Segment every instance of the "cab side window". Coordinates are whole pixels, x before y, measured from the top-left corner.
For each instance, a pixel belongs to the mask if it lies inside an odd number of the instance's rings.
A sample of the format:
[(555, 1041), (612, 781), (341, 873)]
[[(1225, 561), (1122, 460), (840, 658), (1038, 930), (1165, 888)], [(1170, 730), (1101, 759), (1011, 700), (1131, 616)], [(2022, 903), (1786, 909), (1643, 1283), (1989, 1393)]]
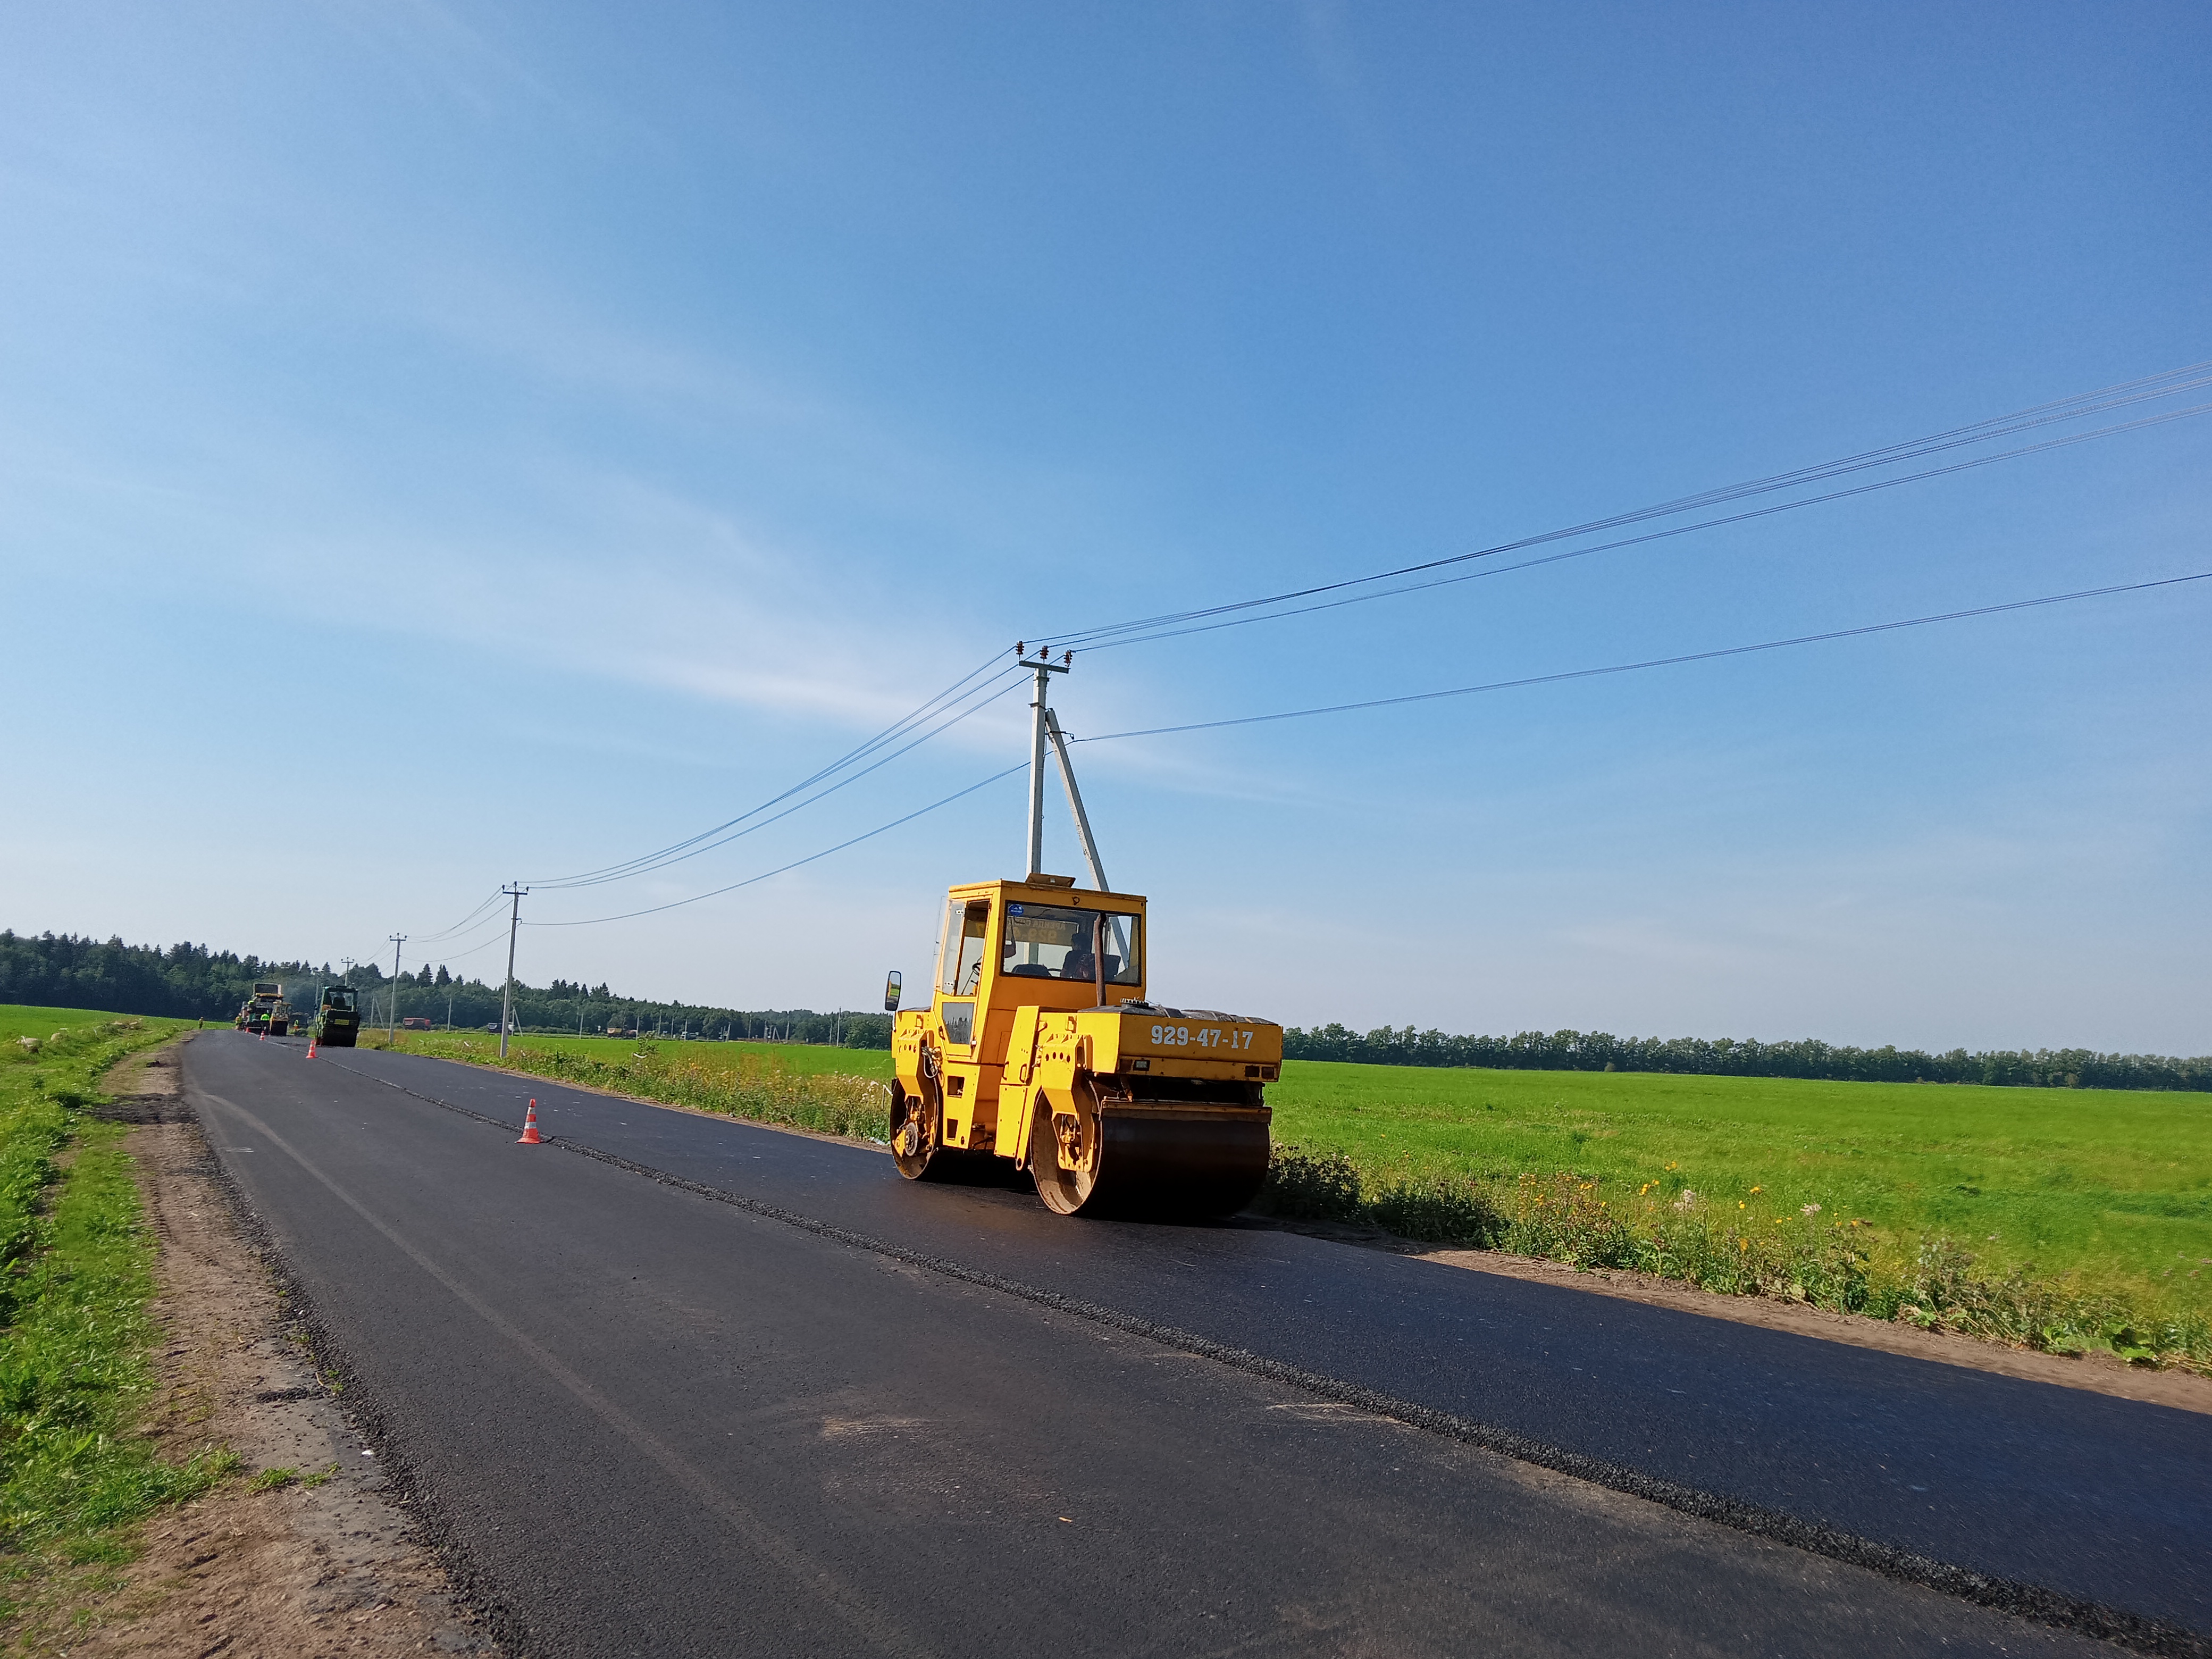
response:
[(975, 993), (978, 987), (989, 934), (990, 902), (980, 900), (964, 902), (954, 902), (948, 914), (940, 990), (948, 994), (964, 995)]

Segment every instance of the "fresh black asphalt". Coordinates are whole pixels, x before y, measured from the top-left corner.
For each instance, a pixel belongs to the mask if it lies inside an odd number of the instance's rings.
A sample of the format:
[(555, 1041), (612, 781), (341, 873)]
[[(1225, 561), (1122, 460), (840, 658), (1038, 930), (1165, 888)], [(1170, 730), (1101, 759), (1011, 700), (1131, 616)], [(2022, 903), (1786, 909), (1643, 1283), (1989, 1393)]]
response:
[(1083, 1653), (1590, 1651), (2073, 1650), (2081, 1640), (1711, 1525), (1355, 1411), (1285, 1385), (555, 1148), (518, 1148), (506, 1132), (417, 1096), (517, 1125), (532, 1095), (548, 1133), (711, 1188), (1585, 1455), (2001, 1576), (2198, 1630), (2212, 1630), (2212, 1419), (1243, 1226), (1167, 1227), (1058, 1219), (1024, 1193), (905, 1184), (878, 1153), (404, 1054), (326, 1054), (217, 1033), (185, 1049), (187, 1097), (457, 1556), (530, 1654), (1071, 1651)]

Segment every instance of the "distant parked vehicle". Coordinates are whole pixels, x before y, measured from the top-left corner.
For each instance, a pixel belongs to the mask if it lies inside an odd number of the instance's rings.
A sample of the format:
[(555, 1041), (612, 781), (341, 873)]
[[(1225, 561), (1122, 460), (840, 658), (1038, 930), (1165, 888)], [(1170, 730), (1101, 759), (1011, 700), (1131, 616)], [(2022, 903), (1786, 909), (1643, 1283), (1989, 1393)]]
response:
[(403, 1017), (398, 1023), (400, 1029), (422, 1030), (434, 1030), (434, 1024), (430, 1018), (421, 1017)]

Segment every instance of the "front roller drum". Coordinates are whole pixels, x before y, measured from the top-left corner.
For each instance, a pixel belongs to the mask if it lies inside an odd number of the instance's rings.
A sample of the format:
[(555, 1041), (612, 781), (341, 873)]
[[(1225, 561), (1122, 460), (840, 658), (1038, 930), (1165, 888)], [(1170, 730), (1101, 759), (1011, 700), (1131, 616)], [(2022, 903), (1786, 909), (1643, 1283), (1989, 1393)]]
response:
[[(1172, 1104), (1133, 1103), (1073, 1114), (1036, 1114), (1029, 1161), (1040, 1197), (1059, 1214), (1194, 1219), (1227, 1216), (1243, 1209), (1257, 1195), (1269, 1166), (1267, 1115), (1211, 1113)], [(1079, 1168), (1064, 1168), (1060, 1154), (1063, 1142)], [(1095, 1148), (1083, 1142), (1095, 1134)]]

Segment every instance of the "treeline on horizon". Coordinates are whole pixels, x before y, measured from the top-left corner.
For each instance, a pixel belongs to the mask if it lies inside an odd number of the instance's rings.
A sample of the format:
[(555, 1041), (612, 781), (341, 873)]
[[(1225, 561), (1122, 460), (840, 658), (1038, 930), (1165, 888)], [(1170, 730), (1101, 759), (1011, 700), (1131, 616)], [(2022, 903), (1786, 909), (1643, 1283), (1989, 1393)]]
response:
[[(1400, 1066), (1675, 1073), (1838, 1080), (2212, 1091), (2212, 1059), (2103, 1054), (2084, 1049), (1944, 1053), (1831, 1045), (1815, 1039), (1770, 1042), (1753, 1039), (1631, 1038), (1571, 1030), (1491, 1037), (1384, 1027), (1364, 1034), (1334, 1024), (1285, 1030), (1285, 1058)], [(337, 981), (331, 965), (267, 960), (185, 942), (165, 949), (46, 933), (34, 937), (0, 929), (0, 1003), (82, 1008), (118, 1013), (229, 1022), (257, 980), (276, 979), (303, 1016), (313, 1007), (319, 986)], [(742, 1010), (631, 998), (558, 979), (544, 988), (517, 985), (514, 1020), (524, 1031), (599, 1034), (616, 1024), (648, 1035), (768, 1039), (878, 1049), (889, 1048), (892, 1019), (881, 1012)], [(380, 1024), (393, 1016), (386, 999), (397, 991), (397, 1014), (465, 1029), (497, 1025), (501, 988), (427, 966), (393, 980), (372, 963), (356, 963), (349, 978)]]
[(1610, 1071), (1856, 1081), (1953, 1083), (2018, 1086), (2212, 1091), (2212, 1058), (2101, 1054), (2084, 1049), (1926, 1053), (1917, 1049), (1836, 1046), (1814, 1039), (1767, 1042), (1753, 1039), (1625, 1038), (1601, 1032), (1523, 1032), (1512, 1036), (1453, 1036), (1434, 1030), (1382, 1028), (1363, 1034), (1334, 1024), (1310, 1030), (1290, 1027), (1285, 1033), (1285, 1058), (1402, 1066), (1566, 1071)]
[[(82, 1008), (125, 1014), (230, 1022), (258, 980), (276, 980), (301, 1018), (310, 1017), (322, 987), (341, 981), (332, 965), (261, 958), (186, 942), (166, 949), (46, 933), (34, 937), (0, 929), (0, 1003)], [(882, 1012), (739, 1010), (620, 996), (609, 990), (556, 980), (544, 988), (517, 984), (514, 1020), (521, 1030), (599, 1035), (614, 1025), (666, 1036), (781, 1040), (880, 1049), (890, 1047), (891, 1019)], [(375, 1021), (417, 1017), (462, 1029), (498, 1024), (501, 987), (453, 975), (443, 965), (389, 976), (373, 963), (355, 963), (346, 981), (361, 992), (365, 1012), (374, 1000)]]

